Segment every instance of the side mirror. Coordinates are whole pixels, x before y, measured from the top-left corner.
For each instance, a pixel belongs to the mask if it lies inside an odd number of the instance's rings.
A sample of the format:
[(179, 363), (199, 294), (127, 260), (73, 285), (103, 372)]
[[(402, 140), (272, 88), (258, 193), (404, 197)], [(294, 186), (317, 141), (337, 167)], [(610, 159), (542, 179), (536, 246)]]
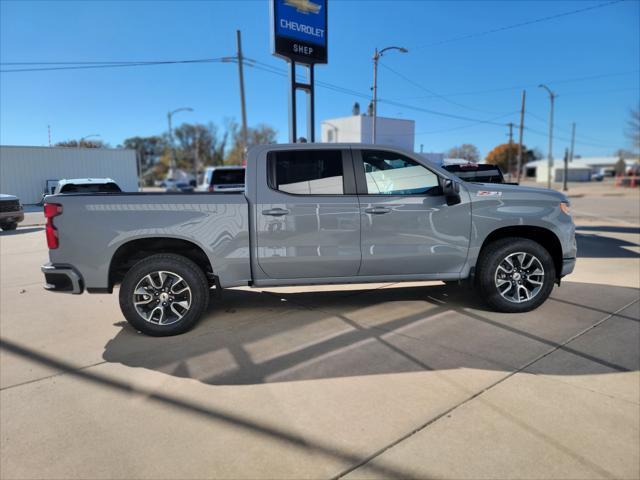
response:
[(447, 205), (452, 206), (461, 203), (460, 190), (459, 183), (454, 181), (450, 179), (445, 179), (443, 185), (443, 192)]

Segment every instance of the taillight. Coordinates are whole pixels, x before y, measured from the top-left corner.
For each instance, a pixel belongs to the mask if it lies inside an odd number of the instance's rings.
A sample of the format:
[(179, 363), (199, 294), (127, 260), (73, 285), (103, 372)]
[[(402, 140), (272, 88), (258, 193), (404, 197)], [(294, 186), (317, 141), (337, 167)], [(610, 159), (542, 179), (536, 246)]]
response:
[(214, 192), (214, 188), (211, 184), (208, 188), (208, 192)]
[(53, 226), (53, 218), (57, 216), (62, 214), (62, 205), (58, 204), (50, 203), (44, 203), (44, 213), (46, 220), (46, 225), (45, 229), (48, 248), (51, 249), (56, 249), (59, 245), (59, 241), (57, 229)]

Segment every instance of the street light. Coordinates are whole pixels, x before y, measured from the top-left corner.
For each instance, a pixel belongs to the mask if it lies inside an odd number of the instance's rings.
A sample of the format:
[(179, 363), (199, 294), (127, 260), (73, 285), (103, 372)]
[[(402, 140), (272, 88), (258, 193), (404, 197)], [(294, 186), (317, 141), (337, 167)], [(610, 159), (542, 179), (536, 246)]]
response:
[(547, 188), (551, 189), (551, 180), (553, 164), (552, 144), (553, 132), (554, 99), (556, 95), (547, 85), (541, 84), (537, 87), (545, 89), (548, 92), (550, 100), (549, 132), (548, 149), (548, 169)]
[(401, 47), (393, 46), (389, 46), (384, 48), (380, 51), (376, 48), (374, 52), (373, 61), (374, 66), (373, 79), (373, 99), (372, 103), (373, 108), (372, 133), (372, 143), (375, 144), (376, 142), (376, 128), (377, 106), (377, 74), (378, 62), (381, 56), (383, 56), (384, 52), (391, 50), (397, 50), (402, 53), (408, 53), (408, 49)]
[(174, 172), (175, 167), (176, 159), (174, 144), (172, 126), (172, 116), (177, 113), (183, 111), (193, 112), (193, 109), (189, 107), (182, 107), (167, 113), (168, 121), (169, 137), (171, 152), (171, 158), (170, 173), (172, 177)]
[(78, 143), (77, 148), (81, 148), (81, 143), (85, 140), (92, 137), (101, 137), (101, 135), (99, 134), (91, 134), (80, 138), (80, 139)]

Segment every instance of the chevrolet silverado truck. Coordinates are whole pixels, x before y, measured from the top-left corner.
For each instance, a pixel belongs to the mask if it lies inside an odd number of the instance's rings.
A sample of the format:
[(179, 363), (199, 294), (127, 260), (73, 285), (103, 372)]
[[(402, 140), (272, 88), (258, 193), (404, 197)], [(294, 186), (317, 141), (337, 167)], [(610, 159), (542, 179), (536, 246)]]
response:
[(573, 271), (576, 255), (575, 230), (566, 196), (556, 191), (511, 185), (467, 183), (414, 154), (389, 147), (358, 144), (292, 144), (255, 146), (248, 152), (245, 190), (233, 193), (110, 193), (49, 195), (44, 206), (50, 262), (42, 267), (47, 290), (74, 293), (111, 293), (118, 284), (120, 306), (124, 316), (136, 330), (155, 336), (175, 335), (189, 330), (207, 310), (213, 288), (436, 280), (474, 285), (494, 310), (514, 313), (532, 310), (542, 304), (562, 277)]

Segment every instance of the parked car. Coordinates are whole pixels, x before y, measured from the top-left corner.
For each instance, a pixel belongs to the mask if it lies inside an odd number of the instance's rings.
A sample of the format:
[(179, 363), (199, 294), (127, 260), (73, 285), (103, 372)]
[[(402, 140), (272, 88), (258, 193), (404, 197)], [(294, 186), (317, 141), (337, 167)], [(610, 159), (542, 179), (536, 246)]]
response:
[(470, 163), (466, 164), (458, 164), (444, 165), (443, 168), (452, 173), (466, 182), (485, 183), (504, 183), (504, 177), (500, 168), (495, 165), (485, 164)]
[(18, 224), (24, 220), (24, 213), (23, 208), (17, 196), (5, 194), (0, 194), (0, 228), (5, 231), (15, 230)]
[(124, 316), (138, 331), (159, 336), (179, 334), (190, 329), (207, 309), (211, 288), (432, 280), (465, 282), (478, 288), (488, 305), (500, 312), (526, 312), (541, 305), (561, 278), (573, 271), (576, 257), (575, 229), (567, 197), (555, 190), (499, 184), (491, 185), (463, 182), (446, 170), (433, 166), (416, 154), (391, 148), (359, 144), (258, 145), (248, 150), (246, 188), (244, 192), (206, 195), (161, 193), (135, 194), (54, 195), (46, 197), (45, 212), (50, 262), (42, 267), (47, 290), (74, 293), (109, 293), (119, 284), (119, 302)]
[(166, 187), (166, 192), (175, 193), (193, 193), (195, 189), (194, 185), (195, 181), (190, 182), (178, 181), (179, 182), (172, 183)]
[(245, 168), (241, 166), (218, 166), (216, 167), (207, 167), (203, 177), (203, 183), (199, 184), (198, 191), (218, 192), (240, 192), (244, 191), (245, 185)]
[(59, 180), (54, 190), (54, 194), (83, 193), (116, 193), (122, 191), (113, 179), (109, 178), (77, 178), (73, 179), (63, 179)]

